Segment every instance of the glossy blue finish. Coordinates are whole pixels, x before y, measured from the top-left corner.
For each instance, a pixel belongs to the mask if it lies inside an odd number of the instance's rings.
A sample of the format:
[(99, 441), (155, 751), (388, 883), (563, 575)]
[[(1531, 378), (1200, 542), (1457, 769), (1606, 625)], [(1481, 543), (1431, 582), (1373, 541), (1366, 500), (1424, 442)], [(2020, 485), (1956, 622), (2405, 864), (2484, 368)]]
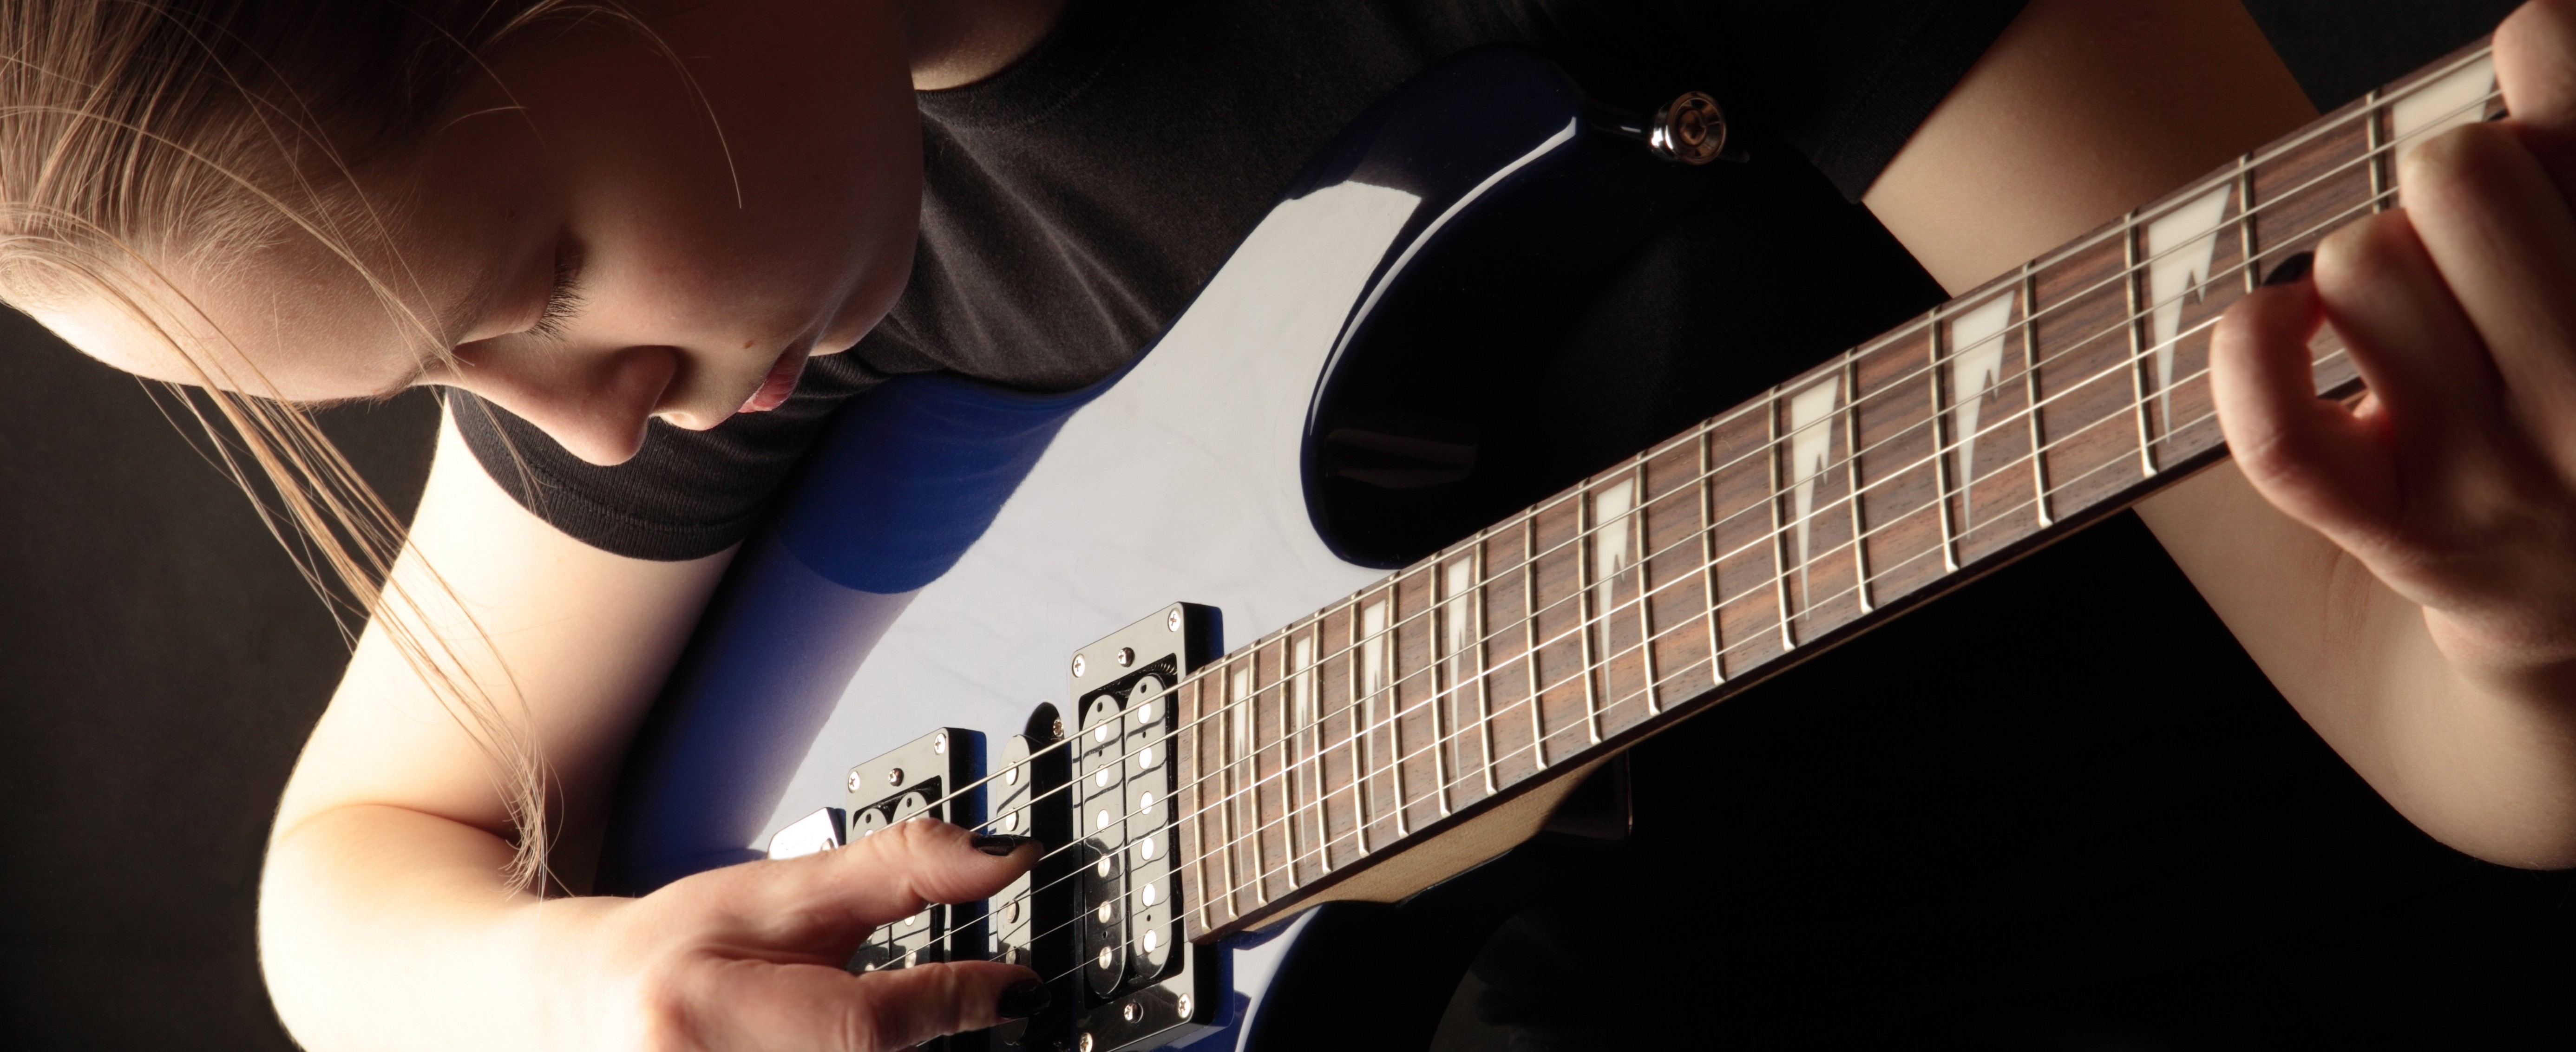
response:
[[(950, 377), (910, 377), (887, 384), (844, 407), (806, 468), (796, 494), (743, 550), (629, 756), (600, 871), (602, 889), (637, 895), (694, 872), (757, 856), (751, 847), (850, 680), (920, 588), (939, 580), (970, 551), (1070, 419), (1128, 375), (1125, 371), (1079, 393), (1033, 397)], [(1567, 177), (1576, 161), (1604, 156), (1582, 124), (1582, 101), (1551, 66), (1518, 51), (1488, 50), (1463, 55), (1389, 97), (1324, 150), (1286, 196), (1293, 199), (1351, 182), (1406, 190), (1422, 199), (1403, 234), (1387, 249), (1315, 385), (1317, 421), (1338, 391), (1366, 373), (1373, 325), (1401, 313), (1409, 289), (1434, 287), (1422, 272), (1478, 244), (1471, 229), (1494, 214), (1545, 212), (1545, 184), (1597, 192), (1602, 182)], [(1235, 1048), (1262, 1011), (1272, 978), (1291, 967), (1312, 912), (1277, 930), (1229, 938), (1204, 953), (1234, 988), (1220, 1028), (1189, 1040), (1198, 1049)], [(939, 697), (920, 697), (918, 725), (885, 729), (896, 743), (936, 725), (987, 722), (943, 719)], [(1547, 255), (1549, 238), (1580, 238), (1589, 223), (1575, 223), (1519, 248)], [(1674, 199), (1662, 176), (1650, 176), (1638, 201)], [(1243, 523), (1246, 530), (1313, 529), (1309, 523)], [(1039, 582), (1029, 601), (1044, 602), (1044, 587), (1079, 588), (1080, 580)], [(1479, 209), (1479, 202), (1510, 202), (1512, 209)], [(955, 640), (970, 655), (981, 640)], [(1063, 653), (1090, 640), (1064, 639)], [(1248, 624), (1246, 638), (1272, 627)]]
[(861, 591), (892, 595), (917, 589), (945, 573), (984, 531), (1070, 415), (1117, 381), (1116, 375), (1077, 392), (1052, 395), (1025, 394), (946, 375), (900, 377), (867, 393), (839, 416), (807, 467), (807, 476), (774, 526), (778, 536), (808, 567), (832, 582)]

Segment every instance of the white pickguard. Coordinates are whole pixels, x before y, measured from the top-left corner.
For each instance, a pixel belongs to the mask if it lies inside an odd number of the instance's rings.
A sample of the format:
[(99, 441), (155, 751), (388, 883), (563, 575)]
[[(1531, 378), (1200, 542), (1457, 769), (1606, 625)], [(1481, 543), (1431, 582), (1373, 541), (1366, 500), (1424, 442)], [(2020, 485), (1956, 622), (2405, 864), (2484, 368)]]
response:
[(1299, 462), (1302, 435), (1317, 379), (1364, 284), (1420, 201), (1410, 192), (1345, 182), (1279, 206), (1244, 242), (1185, 313), (1126, 377), (1071, 417), (988, 529), (951, 571), (917, 592), (862, 665), (799, 766), (756, 844), (818, 804), (840, 799), (847, 767), (943, 724), (1007, 734), (1039, 703), (1063, 703), (1064, 663), (1072, 651), (1178, 599), (1220, 607), (1229, 647), (1267, 632), (1384, 576), (1335, 557), (1310, 527)]

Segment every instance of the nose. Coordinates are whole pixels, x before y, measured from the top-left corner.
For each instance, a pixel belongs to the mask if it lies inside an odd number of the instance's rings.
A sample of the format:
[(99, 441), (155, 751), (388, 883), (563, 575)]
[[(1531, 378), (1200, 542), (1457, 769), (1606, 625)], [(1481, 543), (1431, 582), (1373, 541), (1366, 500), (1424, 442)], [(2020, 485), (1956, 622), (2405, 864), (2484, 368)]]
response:
[(649, 420), (656, 414), (680, 371), (680, 353), (673, 347), (631, 347), (606, 355), (555, 354), (474, 356), (463, 355), (450, 383), (490, 401), (535, 426), (580, 459), (596, 465), (613, 466), (632, 458), (642, 446)]

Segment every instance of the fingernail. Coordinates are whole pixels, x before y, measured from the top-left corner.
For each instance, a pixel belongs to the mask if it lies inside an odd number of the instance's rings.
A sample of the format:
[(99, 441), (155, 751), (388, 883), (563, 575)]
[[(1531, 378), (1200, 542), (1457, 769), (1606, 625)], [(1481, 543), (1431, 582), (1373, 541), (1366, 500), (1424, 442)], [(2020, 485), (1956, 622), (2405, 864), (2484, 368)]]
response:
[(2302, 251), (2284, 259), (2260, 282), (2265, 287), (2294, 283), (2308, 276), (2314, 260), (2314, 252)]
[(1008, 856), (1024, 845), (1037, 843), (1034, 837), (994, 834), (978, 834), (971, 837), (970, 845), (977, 850), (992, 856)]
[(1006, 988), (999, 998), (996, 1007), (997, 1014), (1005, 1020), (1028, 1018), (1045, 1009), (1052, 1001), (1044, 981), (1040, 979), (1028, 979)]

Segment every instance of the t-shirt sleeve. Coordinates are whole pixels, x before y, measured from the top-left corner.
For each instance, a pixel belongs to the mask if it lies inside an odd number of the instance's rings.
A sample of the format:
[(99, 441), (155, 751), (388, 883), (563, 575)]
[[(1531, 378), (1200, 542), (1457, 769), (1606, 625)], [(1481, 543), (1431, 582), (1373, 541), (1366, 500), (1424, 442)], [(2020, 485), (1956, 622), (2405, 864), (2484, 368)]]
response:
[(737, 415), (707, 432), (691, 432), (653, 421), (640, 452), (624, 464), (604, 468), (578, 459), (530, 423), (479, 397), (451, 390), (446, 407), (465, 443), (489, 475), (518, 503), (571, 537), (610, 553), (641, 559), (681, 561), (717, 553), (745, 538), (769, 501), (840, 405), (880, 380), (854, 352), (812, 359), (790, 400), (770, 412)]
[(1729, 79), (1754, 112), (1747, 114), (1799, 151), (1849, 199), (1857, 202), (1920, 125), (2023, 8), (2025, 0), (1854, 0), (1847, 2), (1741, 0), (1727, 5), (1721, 16), (1725, 41), (1717, 48), (1735, 67)]

